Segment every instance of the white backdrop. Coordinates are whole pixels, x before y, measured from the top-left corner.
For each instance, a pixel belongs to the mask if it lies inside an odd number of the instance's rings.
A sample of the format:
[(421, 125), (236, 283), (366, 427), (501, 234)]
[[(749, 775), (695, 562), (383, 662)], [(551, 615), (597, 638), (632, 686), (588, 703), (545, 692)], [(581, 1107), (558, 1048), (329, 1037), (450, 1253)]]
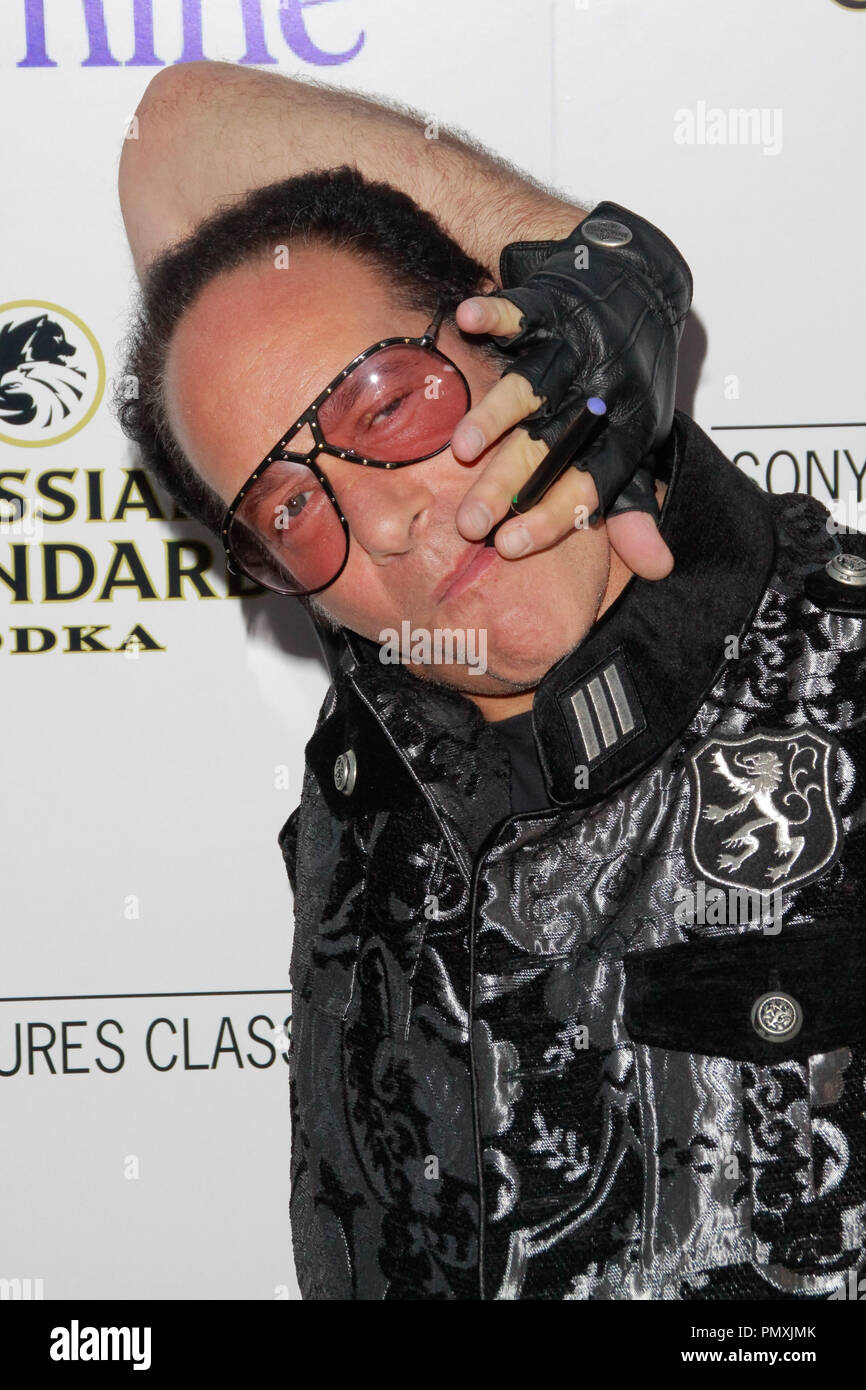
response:
[[(279, 1026), (290, 1012), (291, 898), (275, 836), (299, 797), (304, 747), (328, 681), (313, 638), (289, 603), (226, 596), (226, 575), (207, 534), (127, 480), (138, 463), (99, 393), (101, 352), (111, 384), (134, 278), (116, 195), (116, 166), (126, 125), (157, 65), (196, 57), (276, 62), (280, 70), (403, 100), (472, 135), (585, 205), (611, 198), (658, 222), (679, 245), (695, 272), (695, 305), (684, 346), (680, 403), (761, 486), (835, 499), (839, 523), (856, 524), (866, 464), (862, 350), (866, 5), (825, 0), (733, 0), (720, 7), (668, 0), (352, 0), (68, 0), (5, 0), (0, 10), (0, 116), (3, 132), (0, 342), (0, 487), (44, 506), (0, 522), (0, 666), (4, 688), (0, 1057), (4, 1136), (0, 1161), (0, 1297), (296, 1299), (288, 1223), (289, 1093)], [(56, 364), (40, 374), (37, 418), (28, 421), (17, 388), (32, 356), (48, 361), (62, 329), (87, 377)], [(204, 594), (171, 573), (199, 558)]]

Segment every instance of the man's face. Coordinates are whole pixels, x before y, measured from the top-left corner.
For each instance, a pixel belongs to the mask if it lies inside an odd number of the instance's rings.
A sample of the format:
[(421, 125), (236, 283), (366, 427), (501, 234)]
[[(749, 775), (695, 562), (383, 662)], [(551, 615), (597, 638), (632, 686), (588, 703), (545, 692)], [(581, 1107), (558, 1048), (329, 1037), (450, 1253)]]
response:
[[(461, 537), (454, 522), (458, 505), (485, 465), (489, 453), (466, 465), (447, 448), (429, 460), (394, 470), (372, 469), (321, 453), (317, 459), (332, 485), (351, 530), (348, 561), (340, 577), (318, 597), (337, 622), (372, 640), (408, 621), (412, 630), (477, 630), (470, 653), (486, 643), (486, 673), (445, 663), (412, 670), (475, 696), (498, 696), (532, 688), (555, 661), (581, 641), (598, 614), (611, 577), (611, 554), (603, 525), (577, 529), (549, 550), (510, 561), (487, 549), (488, 566), (476, 574), (482, 547)], [(276, 269), (270, 260), (241, 267), (212, 280), (184, 315), (173, 336), (166, 369), (165, 396), (170, 426), (191, 463), (228, 505), (266, 454), (317, 394), (360, 352), (383, 337), (421, 335), (431, 316), (395, 306), (386, 279), (352, 255), (326, 247), (292, 247), (287, 268)], [(498, 369), (454, 330), (441, 329), (436, 345), (462, 369), (476, 404), (498, 378)], [(313, 445), (306, 425), (290, 447), (301, 452)]]

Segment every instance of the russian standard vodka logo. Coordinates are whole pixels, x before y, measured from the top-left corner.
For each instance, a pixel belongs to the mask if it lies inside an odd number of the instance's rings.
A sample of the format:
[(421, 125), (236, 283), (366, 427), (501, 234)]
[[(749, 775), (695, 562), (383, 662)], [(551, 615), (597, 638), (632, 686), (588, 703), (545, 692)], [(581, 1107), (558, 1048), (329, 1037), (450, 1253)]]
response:
[(55, 444), (70, 437), (87, 423), (98, 408), (106, 384), (103, 354), (93, 333), (76, 315), (56, 304), (21, 299), (0, 305), (0, 441), (26, 447)]

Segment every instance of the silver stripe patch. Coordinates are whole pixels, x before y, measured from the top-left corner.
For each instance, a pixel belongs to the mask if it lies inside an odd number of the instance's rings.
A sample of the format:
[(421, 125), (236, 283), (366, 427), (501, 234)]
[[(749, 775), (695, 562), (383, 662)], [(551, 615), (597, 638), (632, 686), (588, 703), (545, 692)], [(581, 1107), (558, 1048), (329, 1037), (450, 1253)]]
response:
[(611, 695), (623, 734), (630, 732), (634, 726), (634, 719), (616, 666), (612, 663), (605, 670), (603, 674)]
[(589, 762), (598, 756), (600, 749), (593, 727), (589, 707), (583, 690), (580, 690), (573, 695), (571, 700)]
[(612, 746), (617, 740), (619, 736), (613, 721), (612, 714), (602, 687), (599, 677), (594, 677), (589, 683), (588, 689), (593, 702), (604, 742), (606, 747)]

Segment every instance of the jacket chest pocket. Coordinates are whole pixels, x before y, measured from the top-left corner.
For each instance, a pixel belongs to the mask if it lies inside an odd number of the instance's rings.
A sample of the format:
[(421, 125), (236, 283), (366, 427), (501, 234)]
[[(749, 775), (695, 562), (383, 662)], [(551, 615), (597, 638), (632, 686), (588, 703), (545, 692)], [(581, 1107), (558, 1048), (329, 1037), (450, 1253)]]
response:
[(719, 938), (707, 943), (680, 944), (645, 953), (633, 953), (624, 957), (625, 977), (624, 1025), (634, 1041), (671, 1050), (765, 1064), (808, 1058), (866, 1041), (866, 921), (793, 928), (777, 937), (749, 936)]
[(666, 1246), (695, 1244), (694, 1260), (701, 1265), (755, 1263), (778, 1290), (827, 1291), (866, 1250), (866, 1118), (863, 1101), (866, 1084), (866, 923), (826, 921), (784, 931), (777, 937), (731, 936), (626, 955), (623, 1019), (628, 1035), (640, 1048), (644, 1112), (648, 1133), (648, 1219)]

